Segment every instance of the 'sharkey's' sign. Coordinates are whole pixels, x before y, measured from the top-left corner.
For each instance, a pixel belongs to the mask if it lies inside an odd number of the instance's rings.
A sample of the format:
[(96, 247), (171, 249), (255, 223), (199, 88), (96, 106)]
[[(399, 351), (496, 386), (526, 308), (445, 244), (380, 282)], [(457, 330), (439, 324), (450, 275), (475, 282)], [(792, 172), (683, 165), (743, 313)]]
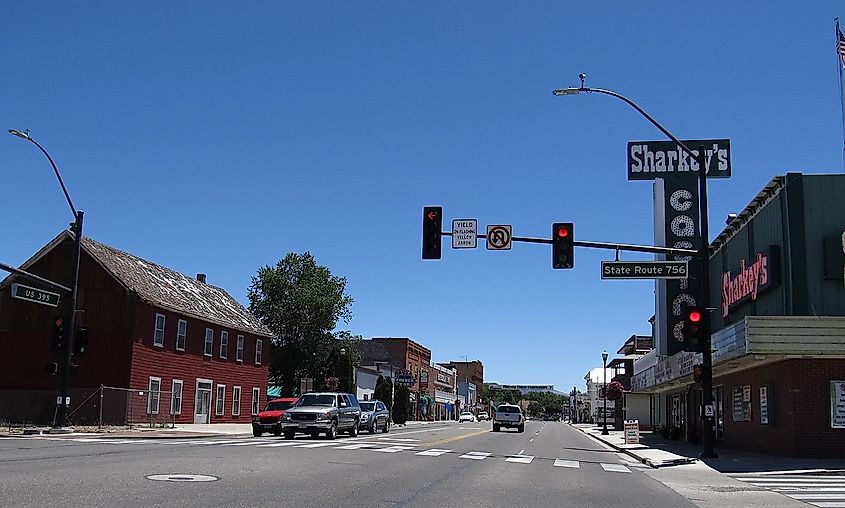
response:
[(731, 309), (748, 299), (756, 300), (758, 294), (768, 289), (779, 282), (779, 250), (778, 246), (770, 246), (766, 251), (757, 253), (755, 260), (751, 264), (747, 264), (745, 259), (740, 260), (738, 274), (733, 278), (730, 271), (723, 273), (721, 283), (722, 305), (722, 316), (727, 317)]
[(659, 178), (671, 177), (675, 174), (681, 176), (691, 173), (697, 173), (699, 169), (699, 148), (703, 145), (705, 149), (705, 164), (707, 168), (707, 177), (712, 178), (730, 178), (731, 174), (730, 153), (730, 139), (718, 139), (716, 140), (683, 140), (684, 144), (693, 151), (694, 157), (673, 141), (636, 141), (628, 143), (628, 180), (652, 180)]

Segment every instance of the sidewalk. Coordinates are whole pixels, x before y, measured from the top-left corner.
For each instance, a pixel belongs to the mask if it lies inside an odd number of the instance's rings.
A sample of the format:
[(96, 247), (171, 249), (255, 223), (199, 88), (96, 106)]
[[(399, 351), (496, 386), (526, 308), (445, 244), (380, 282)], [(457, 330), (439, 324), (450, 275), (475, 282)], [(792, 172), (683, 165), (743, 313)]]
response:
[[(252, 430), (251, 423), (236, 424), (232, 423), (206, 424), (188, 424), (178, 423), (174, 428), (166, 427), (151, 428), (142, 424), (131, 428), (104, 428), (99, 430), (95, 427), (74, 427), (73, 432), (56, 434), (57, 437), (93, 437), (105, 439), (123, 439), (127, 438), (144, 439), (171, 439), (204, 438), (212, 436), (252, 436)], [(24, 429), (24, 433), (0, 433), (0, 437), (50, 435), (49, 427)], [(453, 421), (409, 421), (402, 425), (393, 425), (394, 429), (399, 427), (458, 423)]]
[(695, 462), (699, 461), (722, 473), (753, 472), (818, 471), (845, 470), (845, 459), (820, 459), (787, 457), (755, 453), (726, 448), (716, 448), (717, 458), (698, 459), (702, 449), (701, 444), (692, 444), (663, 438), (658, 434), (640, 431), (640, 444), (632, 445), (625, 444), (623, 431), (608, 429), (608, 435), (601, 435), (601, 428), (591, 424), (573, 424), (572, 426), (590, 436), (655, 468)]

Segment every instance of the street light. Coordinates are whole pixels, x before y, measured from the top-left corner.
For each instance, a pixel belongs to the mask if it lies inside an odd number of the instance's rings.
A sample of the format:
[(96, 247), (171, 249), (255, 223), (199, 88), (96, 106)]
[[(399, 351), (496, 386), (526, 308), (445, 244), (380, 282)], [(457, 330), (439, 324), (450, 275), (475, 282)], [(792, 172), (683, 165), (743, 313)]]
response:
[(66, 418), (69, 400), (68, 392), (69, 376), (72, 354), (76, 331), (75, 322), (82, 231), (84, 212), (75, 208), (55, 163), (46, 150), (30, 136), (28, 130), (21, 131), (10, 128), (9, 133), (15, 136), (31, 142), (45, 155), (50, 163), (59, 182), (75, 220), (71, 225), (74, 236), (74, 252), (72, 268), (72, 280), (70, 286), (67, 321), (68, 325), (59, 384), (59, 397), (53, 431), (55, 433), (67, 433), (73, 430), (66, 427)]
[[(703, 147), (699, 149), (699, 168), (698, 175), (699, 197), (700, 233), (700, 245), (699, 249), (700, 273), (702, 281), (702, 307), (710, 310), (709, 245), (709, 225), (708, 218), (706, 160)], [(582, 86), (553, 90), (553, 95), (557, 96), (576, 95), (582, 93), (597, 93), (611, 96), (621, 100), (631, 106), (653, 125), (694, 158), (692, 150), (667, 130), (635, 103), (617, 92), (605, 89), (585, 87), (586, 74), (582, 73), (578, 75)], [(702, 439), (703, 449), (700, 457), (705, 458), (717, 458), (713, 444), (713, 428), (711, 419), (702, 410)], [(702, 350), (702, 362), (705, 367), (712, 367), (712, 358), (709, 319), (703, 319), (705, 341)], [(713, 405), (712, 382), (712, 369), (706, 369), (709, 373), (702, 378), (702, 405), (706, 407)]]
[(603, 403), (602, 426), (602, 435), (608, 435), (609, 433), (607, 429), (606, 422), (607, 408), (606, 401), (607, 403), (606, 380), (606, 365), (608, 354), (606, 350), (603, 350), (602, 354), (601, 354), (603, 362)]

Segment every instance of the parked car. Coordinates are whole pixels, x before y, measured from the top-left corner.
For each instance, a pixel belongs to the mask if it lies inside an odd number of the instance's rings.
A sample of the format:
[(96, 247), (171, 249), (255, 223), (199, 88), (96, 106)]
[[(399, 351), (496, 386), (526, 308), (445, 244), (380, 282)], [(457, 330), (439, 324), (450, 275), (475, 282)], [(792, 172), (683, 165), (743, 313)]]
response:
[(384, 433), (388, 433), (390, 429), (390, 414), (385, 404), (379, 400), (373, 400), (369, 401), (360, 401), (359, 403), (361, 410), (360, 430), (366, 429), (373, 435), (378, 429)]
[(309, 393), (302, 395), (293, 407), (285, 411), (282, 421), (282, 429), (285, 439), (293, 439), (296, 433), (306, 433), (315, 438), (321, 433), (325, 433), (328, 439), (335, 439), (339, 432), (348, 432), (351, 437), (357, 436), (361, 418), (361, 410), (358, 401), (354, 394), (329, 392)]
[(515, 405), (505, 404), (501, 404), (495, 409), (493, 420), (493, 431), (498, 433), (501, 427), (512, 428), (516, 428), (518, 432), (524, 432), (524, 424), (526, 419), (520, 407)]
[(487, 421), (491, 419), (489, 415), (486, 411), (482, 411), (478, 413), (477, 417), (478, 421)]
[(468, 411), (466, 411), (459, 414), (459, 423), (468, 422), (476, 422), (477, 420), (474, 414)]
[(271, 400), (267, 403), (263, 410), (252, 418), (252, 429), (254, 437), (259, 437), (265, 432), (269, 432), (278, 437), (282, 432), (282, 419), (284, 412), (295, 404), (298, 399), (294, 397), (292, 398), (279, 398)]

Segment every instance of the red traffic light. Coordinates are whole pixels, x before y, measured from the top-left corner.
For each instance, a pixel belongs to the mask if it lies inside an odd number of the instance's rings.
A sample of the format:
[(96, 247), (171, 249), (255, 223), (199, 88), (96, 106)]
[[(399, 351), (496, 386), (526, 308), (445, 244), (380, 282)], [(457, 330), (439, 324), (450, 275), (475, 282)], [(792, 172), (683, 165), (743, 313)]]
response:
[(688, 317), (689, 321), (693, 323), (697, 323), (701, 321), (701, 317), (702, 317), (700, 312), (696, 310), (690, 312)]
[(561, 227), (557, 232), (558, 237), (563, 238), (565, 238), (569, 236), (569, 231), (566, 227)]

